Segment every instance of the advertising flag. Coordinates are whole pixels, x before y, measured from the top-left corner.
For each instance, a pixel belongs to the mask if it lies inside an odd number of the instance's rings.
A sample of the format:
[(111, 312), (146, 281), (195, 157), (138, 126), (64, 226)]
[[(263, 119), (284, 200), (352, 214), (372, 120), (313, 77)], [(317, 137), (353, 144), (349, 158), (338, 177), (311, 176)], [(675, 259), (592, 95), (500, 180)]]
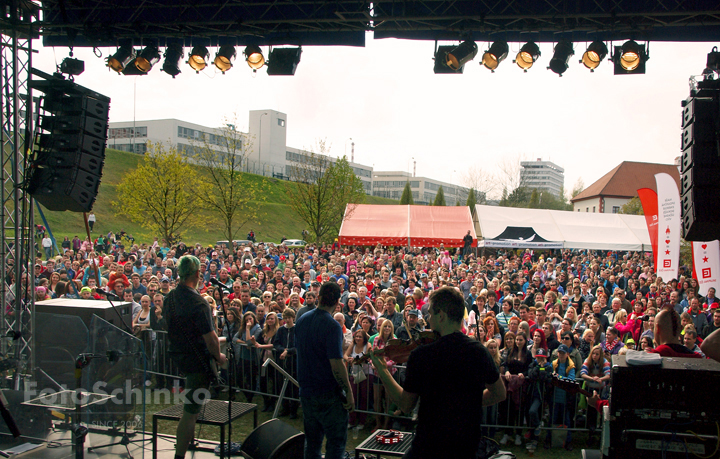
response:
[(658, 198), (658, 250), (656, 268), (657, 275), (667, 282), (678, 277), (680, 254), (681, 224), (681, 209), (679, 192), (677, 184), (669, 174), (660, 173), (655, 175)]
[(708, 288), (713, 287), (717, 292), (720, 276), (720, 244), (717, 239), (713, 241), (704, 242), (698, 241), (692, 242), (693, 265), (694, 277), (698, 280), (699, 288), (699, 295), (703, 296), (707, 295)]
[(647, 225), (652, 248), (654, 265), (657, 266), (658, 243), (658, 195), (654, 190), (647, 188), (642, 188), (637, 190), (639, 198), (640, 199)]

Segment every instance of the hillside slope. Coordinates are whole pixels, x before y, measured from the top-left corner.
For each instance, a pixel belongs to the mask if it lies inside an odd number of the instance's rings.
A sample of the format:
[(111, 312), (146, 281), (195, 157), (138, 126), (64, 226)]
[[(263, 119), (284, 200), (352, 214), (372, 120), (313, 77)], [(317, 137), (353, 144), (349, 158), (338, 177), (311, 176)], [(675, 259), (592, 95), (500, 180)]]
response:
[[(117, 200), (116, 188), (125, 173), (135, 168), (142, 159), (141, 155), (111, 149), (107, 149), (104, 170), (99, 192), (93, 209), (97, 220), (94, 229), (94, 235), (111, 231), (117, 232), (122, 229), (134, 236), (138, 242), (151, 242), (154, 235), (136, 223), (132, 222), (124, 215), (115, 213), (110, 203)], [(305, 225), (290, 206), (283, 181), (247, 173), (250, 180), (266, 182), (268, 189), (266, 202), (261, 204), (262, 217), (256, 222), (241, 229), (237, 239), (244, 239), (248, 231), (252, 228), (258, 241), (271, 241), (278, 242), (283, 237), (292, 239), (301, 238), (301, 233)], [(53, 233), (59, 244), (66, 235), (71, 239), (76, 235), (82, 237), (84, 230), (82, 213), (60, 212), (49, 211), (43, 208), (43, 212)], [(187, 243), (197, 243), (209, 244), (224, 239), (218, 217), (206, 212), (207, 225), (201, 229), (191, 229), (183, 232), (183, 240)], [(367, 196), (366, 204), (398, 204), (398, 201), (382, 198)], [(43, 224), (37, 211), (34, 219), (37, 224)]]

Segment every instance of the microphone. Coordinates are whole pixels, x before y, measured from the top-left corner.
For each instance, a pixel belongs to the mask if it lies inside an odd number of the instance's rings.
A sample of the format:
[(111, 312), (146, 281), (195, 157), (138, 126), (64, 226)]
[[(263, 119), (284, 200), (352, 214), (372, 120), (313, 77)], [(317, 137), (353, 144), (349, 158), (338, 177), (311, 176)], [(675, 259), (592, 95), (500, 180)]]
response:
[(221, 282), (216, 278), (211, 278), (209, 282), (214, 285), (222, 288), (225, 290), (231, 290), (231, 287), (226, 284), (224, 284)]
[(122, 300), (119, 296), (112, 292), (108, 292), (100, 288), (95, 288), (95, 292), (101, 295), (104, 295), (111, 299), (118, 300)]

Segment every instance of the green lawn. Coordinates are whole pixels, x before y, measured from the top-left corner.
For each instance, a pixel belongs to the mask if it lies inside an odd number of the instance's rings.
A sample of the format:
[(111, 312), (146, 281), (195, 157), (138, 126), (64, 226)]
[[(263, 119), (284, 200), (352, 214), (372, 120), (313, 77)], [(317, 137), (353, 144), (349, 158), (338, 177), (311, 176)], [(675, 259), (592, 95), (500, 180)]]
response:
[[(125, 173), (137, 167), (143, 156), (137, 154), (107, 149), (106, 157), (100, 189), (93, 209), (97, 219), (94, 230), (94, 235), (101, 233), (106, 234), (110, 231), (117, 232), (123, 229), (134, 236), (138, 242), (151, 242), (154, 234), (131, 221), (124, 215), (115, 212), (110, 202), (117, 201), (116, 187)], [(283, 236), (292, 239), (301, 238), (301, 232), (306, 226), (289, 205), (289, 199), (285, 190), (286, 182), (277, 179), (264, 177), (252, 174), (247, 174), (248, 179), (255, 182), (264, 181), (267, 187), (266, 202), (260, 204), (261, 217), (255, 222), (251, 222), (241, 229), (236, 238), (245, 239), (246, 233), (252, 228), (258, 241), (279, 242)], [(59, 244), (66, 235), (71, 239), (76, 235), (81, 237), (85, 232), (82, 213), (48, 211), (43, 209), (50, 228)], [(206, 244), (225, 239), (222, 234), (221, 225), (217, 217), (207, 212), (207, 225), (198, 229), (189, 229), (183, 232), (183, 240), (188, 244), (198, 242)], [(398, 204), (398, 201), (377, 197), (367, 196), (367, 204)], [(34, 219), (37, 224), (43, 224), (37, 211)]]

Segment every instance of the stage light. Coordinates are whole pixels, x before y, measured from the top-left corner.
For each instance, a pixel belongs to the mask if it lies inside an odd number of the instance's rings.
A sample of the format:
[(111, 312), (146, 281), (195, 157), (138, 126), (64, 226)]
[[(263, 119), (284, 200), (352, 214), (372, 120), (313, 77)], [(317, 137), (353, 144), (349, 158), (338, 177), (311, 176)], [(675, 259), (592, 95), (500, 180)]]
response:
[(574, 51), (572, 43), (566, 40), (559, 40), (554, 49), (554, 53), (549, 63), (548, 69), (549, 69), (560, 76), (568, 69), (568, 62), (571, 56), (574, 55)]
[(179, 63), (184, 56), (184, 52), (183, 48), (180, 44), (174, 43), (167, 46), (164, 56), (164, 61), (162, 69), (164, 72), (170, 75), (174, 78), (181, 72)]
[(481, 64), (493, 72), (506, 57), (507, 57), (509, 49), (507, 42), (494, 42), (488, 50), (483, 55)]
[(236, 57), (236, 51), (234, 46), (230, 45), (225, 45), (220, 47), (218, 51), (214, 60), (214, 64), (223, 74), (227, 71), (231, 69), (233, 65), (232, 63)]
[(202, 70), (207, 66), (207, 61), (209, 58), (209, 52), (205, 46), (195, 46), (192, 50), (189, 56), (188, 63), (192, 69), (198, 73)]
[(644, 45), (640, 45), (633, 40), (629, 40), (622, 45), (622, 47), (616, 46), (614, 50), (613, 60), (614, 64), (614, 74), (645, 74), (645, 63), (648, 58)]
[(461, 67), (457, 70), (450, 69), (447, 65), (447, 54), (456, 47), (454, 46), (438, 46), (437, 50), (434, 57), (434, 74), (462, 74), (465, 67)]
[(475, 57), (478, 51), (476, 43), (472, 41), (465, 41), (447, 53), (446, 58), (446, 65), (453, 70), (458, 70)]
[(70, 57), (66, 57), (60, 65), (60, 72), (67, 75), (76, 76), (82, 74), (84, 71), (84, 61)]
[(135, 50), (129, 45), (124, 45), (117, 49), (115, 54), (109, 57), (107, 61), (107, 66), (118, 73), (121, 73), (126, 66), (131, 61), (135, 58)]
[(259, 46), (254, 45), (250, 45), (245, 48), (244, 53), (246, 57), (246, 61), (250, 67), (255, 71), (261, 68), (265, 65), (265, 59)]
[(706, 68), (717, 73), (720, 69), (720, 53), (718, 50), (717, 46), (715, 46), (707, 56), (707, 61)]
[(530, 68), (532, 67), (535, 62), (541, 55), (540, 50), (537, 44), (533, 42), (528, 42), (521, 48), (514, 61), (518, 66), (526, 72)]
[(294, 74), (300, 61), (300, 57), (303, 49), (299, 47), (297, 48), (276, 48), (271, 51), (267, 63), (267, 71), (268, 75), (285, 75), (290, 76)]
[(142, 73), (147, 74), (152, 68), (160, 59), (160, 55), (157, 46), (153, 45), (149, 45), (143, 49), (135, 61), (135, 65)]
[(600, 41), (593, 41), (584, 53), (580, 62), (593, 72), (600, 64), (604, 60), (608, 53), (608, 49), (604, 42)]

